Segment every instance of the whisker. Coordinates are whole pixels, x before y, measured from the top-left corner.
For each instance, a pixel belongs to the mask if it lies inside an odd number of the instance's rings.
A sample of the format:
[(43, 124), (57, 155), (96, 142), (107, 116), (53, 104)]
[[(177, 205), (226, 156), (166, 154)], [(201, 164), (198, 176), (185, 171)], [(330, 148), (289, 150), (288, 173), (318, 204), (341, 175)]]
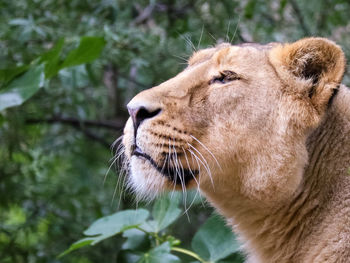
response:
[(171, 192), (171, 197), (172, 199), (175, 192), (176, 186), (177, 177), (177, 173), (175, 169), (174, 171), (175, 168), (176, 170), (175, 166), (176, 166), (173, 160), (173, 156), (170, 156), (170, 161), (169, 159), (170, 165), (170, 166), (174, 168), (173, 171), (172, 169), (173, 173), (175, 171), (175, 174), (172, 176), (174, 176), (172, 181), (173, 185), (172, 194)]
[(211, 173), (209, 165), (205, 158), (199, 150), (189, 143), (187, 142), (188, 145), (194, 150), (198, 153), (201, 158), (200, 159), (204, 162), (203, 164), (207, 171), (211, 176)]
[[(170, 176), (170, 171), (169, 167), (170, 165), (174, 167), (175, 169), (175, 166), (170, 164), (172, 164), (172, 158), (171, 141), (169, 137), (168, 149), (169, 147), (169, 158), (168, 169), (168, 173)], [(172, 198), (175, 191), (176, 184), (177, 174), (175, 173), (173, 181), (173, 187), (171, 195), (171, 199)]]
[(110, 160), (112, 162), (108, 168), (105, 174), (103, 181), (103, 185), (105, 184), (107, 177), (112, 167), (116, 162), (120, 156), (124, 151), (125, 150), (122, 143), (119, 143), (118, 147), (115, 154), (113, 154), (113, 151), (117, 143), (121, 141), (123, 137), (123, 135), (122, 135), (113, 142), (111, 146), (111, 149), (113, 156)]
[(178, 175), (182, 186), (182, 190), (184, 194), (184, 189), (181, 175), (180, 170), (180, 168), (178, 160), (177, 152), (175, 148), (175, 141), (173, 137), (173, 141), (172, 145), (174, 152), (173, 157), (175, 165), (176, 176), (175, 181), (175, 185), (177, 181), (177, 177)]
[(123, 139), (123, 135), (122, 135), (119, 137), (112, 143), (111, 147), (112, 153), (114, 149), (118, 142), (119, 142)]
[(122, 144), (120, 145), (119, 145), (117, 150), (115, 154), (109, 161), (115, 162), (115, 160), (116, 160), (124, 153), (125, 149), (125, 148)]
[[(198, 158), (196, 158), (196, 155), (189, 149), (186, 150), (189, 151), (191, 154), (192, 163), (194, 163), (193, 157), (195, 160), (197, 165), (198, 173), (200, 176), (201, 168), (199, 161), (198, 163)], [(199, 181), (200, 183), (200, 178), (201, 178), (199, 175)]]
[[(194, 158), (197, 164), (198, 171), (198, 175), (199, 173), (198, 180), (197, 191), (199, 192), (200, 190), (199, 185), (200, 187), (201, 175), (200, 177), (201, 171), (201, 167), (199, 162), (198, 161), (198, 157), (196, 157), (196, 156), (190, 149), (186, 149), (191, 153), (191, 159), (193, 164), (194, 162)], [(204, 203), (202, 198), (201, 197), (201, 202), (203, 207), (205, 207)]]
[(163, 173), (164, 171), (165, 166), (167, 162), (168, 156), (168, 155), (167, 153), (163, 162), (163, 164), (160, 172)]
[(229, 21), (226, 33), (225, 40), (225, 41), (229, 41), (230, 40), (229, 35), (231, 21), (229, 19)]
[(112, 166), (116, 163), (118, 159), (116, 158), (114, 158), (113, 162), (110, 164), (105, 174), (103, 181), (103, 186), (104, 186), (108, 175)]
[(123, 148), (122, 146), (118, 151), (119, 151), (116, 156), (115, 161), (117, 161), (121, 164), (118, 167), (117, 171), (118, 173), (118, 177), (115, 189), (113, 195), (112, 200), (112, 204), (113, 204), (117, 190), (119, 190), (119, 197), (118, 204), (117, 208), (119, 209), (120, 205), (125, 193), (128, 188), (128, 186), (125, 182), (127, 177), (126, 175), (128, 166), (128, 161), (124, 158), (123, 157), (125, 152), (125, 148), (122, 144)]
[(203, 34), (204, 29), (204, 25), (203, 23), (202, 28), (199, 41), (197, 47), (197, 49), (199, 49), (201, 42)]
[(185, 208), (185, 212), (188, 218), (189, 221), (190, 219), (188, 215), (188, 212), (192, 205), (193, 205), (194, 201), (197, 196), (197, 195), (199, 192), (200, 187), (199, 183), (196, 178), (196, 177), (193, 173), (191, 168), (189, 162), (186, 151), (185, 150), (183, 147), (181, 147), (183, 152), (184, 152), (185, 159), (189, 170), (190, 172), (190, 173), (195, 181), (197, 185), (196, 194), (194, 198), (188, 208), (186, 210), (186, 205)]
[(239, 15), (237, 24), (233, 35), (230, 41), (231, 45), (233, 41), (237, 32), (239, 25), (241, 17), (241, 15)]
[(222, 168), (220, 164), (215, 156), (201, 141), (194, 136), (192, 135), (189, 136), (191, 137), (195, 140), (210, 154), (217, 164), (221, 171), (222, 171)]
[(188, 165), (188, 170), (189, 168), (190, 173), (195, 181), (197, 185), (198, 190), (199, 188), (199, 183), (190, 166), (188, 159), (187, 154), (183, 147), (181, 147), (184, 153), (187, 165)]
[[(199, 166), (198, 161), (202, 164), (207, 171), (208, 173), (208, 170), (205, 164), (192, 150), (188, 149), (187, 149), (191, 154), (196, 159), (198, 167), (200, 167), (200, 165)], [(200, 172), (200, 168), (199, 169), (199, 174)], [(200, 176), (199, 177), (200, 179)]]
[[(207, 162), (203, 156), (196, 148), (191, 145), (192, 144), (187, 143), (190, 147), (196, 151), (201, 157), (200, 159), (196, 154), (193, 153), (196, 159), (197, 157), (199, 162), (200, 161), (203, 165), (207, 172), (212, 184), (214, 190), (214, 183), (211, 172), (209, 166)], [(188, 150), (190, 151), (189, 148)], [(204, 161), (205, 163), (202, 162)]]
[[(168, 155), (168, 153), (166, 153), (165, 156), (162, 167), (161, 172), (162, 174), (164, 171), (164, 169), (167, 161)], [(164, 140), (159, 147), (158, 145), (158, 150), (161, 151), (163, 150), (164, 144)]]
[[(110, 159), (111, 163), (109, 167), (108, 168), (103, 180), (103, 186), (105, 183), (108, 175), (110, 171), (113, 166), (116, 166), (116, 163), (120, 162), (121, 157), (123, 156), (125, 152), (125, 148), (121, 141), (123, 139), (123, 135), (121, 136), (115, 140), (111, 146), (111, 151), (115, 153), (113, 153), (114, 156)], [(122, 177), (124, 177), (124, 174), (126, 170), (125, 167), (127, 161), (124, 159), (121, 164), (121, 166), (117, 167), (116, 168), (118, 174), (118, 178), (114, 189), (111, 202), (111, 206), (113, 205), (116, 195), (119, 189), (120, 195), (118, 202), (118, 209), (120, 206), (120, 204), (123, 197), (123, 187), (125, 180), (124, 178), (124, 181), (122, 185), (120, 183)], [(115, 147), (118, 145), (117, 149), (115, 151)]]
[(118, 185), (117, 183), (114, 189), (113, 196), (112, 195), (111, 207), (113, 205), (117, 190), (118, 186)]
[(184, 62), (185, 62), (186, 65), (188, 63), (188, 59), (185, 58), (177, 55), (171, 55), (173, 56), (180, 59)]
[(217, 41), (217, 40), (208, 30), (208, 34), (215, 40), (216, 43)]
[(185, 36), (185, 37), (190, 45), (194, 51), (197, 51), (196, 48), (191, 40), (188, 36)]
[(184, 214), (186, 214), (188, 218), (189, 222), (190, 220), (190, 219), (188, 215), (188, 212), (193, 205), (197, 196), (199, 193), (198, 188), (196, 191), (195, 197), (194, 195), (193, 199), (187, 209), (186, 210), (186, 206), (185, 209)]
[(125, 188), (127, 177), (127, 167), (128, 163), (126, 159), (125, 159), (122, 164), (121, 171), (119, 175), (118, 181), (117, 185), (118, 184), (120, 183), (120, 177), (122, 181), (121, 183), (119, 187), (120, 189), (120, 198), (118, 204), (118, 209), (120, 206), (120, 202), (125, 198), (125, 194), (126, 190)]
[(177, 30), (177, 32), (180, 36), (180, 37), (184, 39), (187, 44), (190, 45), (193, 50), (196, 51), (196, 48), (192, 42), (188, 37), (183, 35), (184, 34), (180, 34)]
[[(179, 168), (179, 172), (182, 171), (179, 174), (181, 184), (183, 195), (183, 200), (185, 209), (188, 210), (186, 209), (187, 203), (187, 191), (185, 183), (184, 169), (182, 164), (181, 161), (179, 161), (176, 150), (175, 150), (175, 154), (177, 165)], [(175, 149), (175, 141), (173, 141), (173, 148)], [(188, 218), (189, 221), (189, 216), (190, 215), (186, 214)]]

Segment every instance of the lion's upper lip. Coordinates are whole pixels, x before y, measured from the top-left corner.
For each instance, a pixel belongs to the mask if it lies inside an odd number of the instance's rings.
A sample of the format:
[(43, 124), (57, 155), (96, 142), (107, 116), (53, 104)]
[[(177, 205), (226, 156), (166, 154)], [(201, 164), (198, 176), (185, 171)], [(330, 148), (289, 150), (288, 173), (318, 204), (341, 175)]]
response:
[(159, 167), (158, 166), (154, 160), (153, 161), (152, 157), (145, 153), (138, 147), (136, 146), (134, 150), (133, 150), (131, 155), (133, 156), (133, 155), (135, 156), (142, 157), (146, 159), (151, 162), (151, 164), (155, 166), (155, 167)]
[(153, 167), (154, 167), (162, 174), (168, 177), (177, 184), (181, 184), (183, 179), (185, 183), (186, 183), (192, 179), (193, 179), (196, 174), (197, 176), (199, 172), (198, 170), (182, 169), (182, 172), (183, 178), (180, 178), (180, 176), (178, 176), (178, 172), (175, 168), (171, 167), (168, 166), (166, 170), (165, 168), (164, 170), (165, 164), (161, 167), (155, 162), (151, 156), (145, 153), (137, 146), (136, 145), (131, 154), (133, 156), (141, 157), (149, 161)]
[(131, 155), (142, 156), (147, 155), (137, 146), (135, 146), (133, 150)]

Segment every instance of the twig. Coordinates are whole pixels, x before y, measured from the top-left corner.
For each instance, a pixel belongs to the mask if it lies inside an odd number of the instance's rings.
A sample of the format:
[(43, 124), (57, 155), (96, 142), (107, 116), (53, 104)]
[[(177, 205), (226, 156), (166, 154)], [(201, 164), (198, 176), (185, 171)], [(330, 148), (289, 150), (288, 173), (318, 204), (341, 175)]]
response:
[[(147, 20), (151, 17), (155, 6), (155, 4), (149, 4), (145, 9), (141, 10), (139, 10), (139, 15), (133, 20), (131, 24), (133, 25), (137, 25), (141, 24)], [(139, 9), (138, 7), (137, 9)]]
[(103, 77), (103, 82), (107, 88), (108, 92), (109, 106), (110, 109), (114, 109), (115, 110), (111, 111), (113, 117), (119, 116), (119, 114), (122, 110), (123, 100), (122, 100), (120, 91), (118, 87), (119, 81), (119, 71), (118, 67), (114, 64), (113, 63), (109, 63), (109, 64), (105, 66)]
[(185, 254), (192, 257), (196, 259), (202, 263), (209, 263), (203, 259), (197, 254), (189, 250), (177, 247), (172, 247), (171, 250)]

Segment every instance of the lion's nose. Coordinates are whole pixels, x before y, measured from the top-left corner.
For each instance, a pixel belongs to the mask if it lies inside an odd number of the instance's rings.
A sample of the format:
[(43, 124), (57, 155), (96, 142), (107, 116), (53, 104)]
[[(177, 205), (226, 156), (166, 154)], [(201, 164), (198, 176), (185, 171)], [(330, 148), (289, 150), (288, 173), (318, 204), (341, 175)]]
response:
[(135, 131), (137, 130), (139, 126), (144, 120), (152, 118), (159, 114), (161, 111), (161, 109), (159, 108), (152, 110), (143, 105), (141, 106), (139, 105), (137, 106), (127, 105), (128, 111), (132, 119)]

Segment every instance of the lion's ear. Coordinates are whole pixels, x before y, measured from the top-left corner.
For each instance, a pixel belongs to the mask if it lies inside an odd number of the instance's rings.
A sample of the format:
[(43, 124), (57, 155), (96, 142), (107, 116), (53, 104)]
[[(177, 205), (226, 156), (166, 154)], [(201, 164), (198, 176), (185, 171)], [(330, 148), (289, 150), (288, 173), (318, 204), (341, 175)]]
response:
[(332, 41), (322, 38), (305, 38), (293, 43), (281, 45), (274, 48), (270, 51), (270, 60), (284, 83), (296, 92), (301, 92), (304, 97), (308, 96), (314, 106), (319, 110), (324, 109), (335, 90), (341, 81), (345, 70), (346, 62), (344, 54), (341, 48)]

